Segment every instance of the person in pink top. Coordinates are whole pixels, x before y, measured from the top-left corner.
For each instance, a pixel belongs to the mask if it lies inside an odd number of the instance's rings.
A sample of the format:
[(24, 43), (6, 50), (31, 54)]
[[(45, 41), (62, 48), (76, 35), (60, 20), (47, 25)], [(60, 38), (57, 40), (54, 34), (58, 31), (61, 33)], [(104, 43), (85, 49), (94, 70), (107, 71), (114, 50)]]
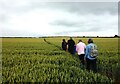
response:
[(86, 47), (85, 43), (82, 42), (82, 40), (79, 40), (78, 44), (76, 46), (76, 51), (83, 66), (84, 65), (85, 65), (84, 61), (85, 51)]

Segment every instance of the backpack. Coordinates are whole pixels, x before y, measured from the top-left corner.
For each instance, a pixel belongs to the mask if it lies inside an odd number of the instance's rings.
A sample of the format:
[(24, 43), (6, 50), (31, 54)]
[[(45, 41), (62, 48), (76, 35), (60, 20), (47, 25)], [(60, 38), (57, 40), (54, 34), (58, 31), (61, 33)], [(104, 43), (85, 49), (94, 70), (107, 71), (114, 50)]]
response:
[(97, 57), (98, 55), (98, 50), (96, 45), (94, 44), (91, 45), (90, 53), (90, 57), (93, 58)]

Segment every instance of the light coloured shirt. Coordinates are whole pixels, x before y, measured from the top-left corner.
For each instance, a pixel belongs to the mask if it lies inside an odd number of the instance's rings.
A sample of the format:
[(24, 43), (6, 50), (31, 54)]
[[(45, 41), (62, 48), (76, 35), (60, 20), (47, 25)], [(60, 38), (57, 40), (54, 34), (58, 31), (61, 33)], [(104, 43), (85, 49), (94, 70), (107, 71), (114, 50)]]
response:
[(86, 46), (85, 57), (91, 60), (97, 59), (95, 58), (91, 58), (90, 54), (91, 46), (92, 45), (94, 44), (92, 43), (91, 43)]
[(85, 43), (81, 42), (79, 42), (76, 46), (76, 50), (78, 54), (78, 55), (85, 54), (85, 50), (86, 46)]

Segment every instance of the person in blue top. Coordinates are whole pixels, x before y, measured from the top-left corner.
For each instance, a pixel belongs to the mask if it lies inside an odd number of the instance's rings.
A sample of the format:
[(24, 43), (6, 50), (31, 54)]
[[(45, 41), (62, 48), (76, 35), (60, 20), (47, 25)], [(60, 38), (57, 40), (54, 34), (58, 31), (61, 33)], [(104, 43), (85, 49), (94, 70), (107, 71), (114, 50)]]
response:
[(84, 60), (86, 61), (86, 68), (89, 72), (91, 68), (94, 72), (97, 72), (96, 61), (97, 60), (96, 57), (91, 57), (91, 53), (90, 55), (91, 51), (91, 46), (94, 45), (93, 41), (90, 37), (90, 39), (88, 39), (88, 45), (86, 47), (85, 56)]

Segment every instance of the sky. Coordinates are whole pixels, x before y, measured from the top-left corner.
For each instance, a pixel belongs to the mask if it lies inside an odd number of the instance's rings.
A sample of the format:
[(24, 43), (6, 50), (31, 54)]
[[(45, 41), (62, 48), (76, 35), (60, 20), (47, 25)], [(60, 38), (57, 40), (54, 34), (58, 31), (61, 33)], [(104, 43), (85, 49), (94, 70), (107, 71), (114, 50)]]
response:
[(58, 1), (51, 2), (45, 1), (47, 2), (42, 2), (39, 0), (0, 0), (0, 28), (3, 30), (0, 30), (1, 34), (0, 33), (0, 37), (32, 37), (51, 36), (111, 36), (118, 35), (118, 2), (73, 2), (75, 1), (69, 2), (56, 2)]

